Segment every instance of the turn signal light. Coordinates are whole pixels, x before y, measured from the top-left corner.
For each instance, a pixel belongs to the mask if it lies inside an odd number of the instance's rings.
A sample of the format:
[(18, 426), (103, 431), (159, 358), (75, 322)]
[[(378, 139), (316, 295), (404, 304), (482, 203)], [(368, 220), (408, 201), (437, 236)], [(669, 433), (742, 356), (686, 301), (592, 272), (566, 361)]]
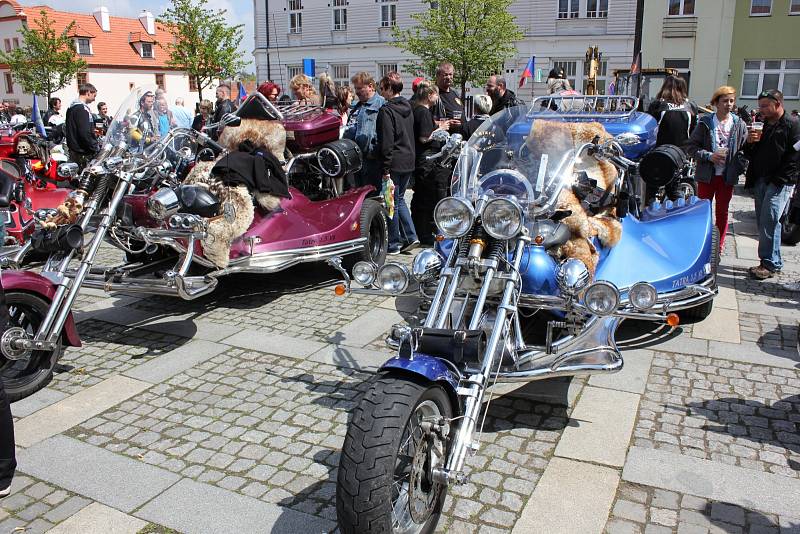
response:
[(334, 292), (336, 296), (344, 296), (346, 293), (346, 286), (343, 284), (337, 284), (334, 289)]
[(666, 322), (669, 326), (674, 327), (678, 326), (680, 322), (679, 316), (678, 315), (674, 313), (669, 313), (666, 318)]
[(537, 245), (542, 245), (544, 241), (544, 237), (541, 235), (536, 235), (534, 239), (534, 243)]
[(434, 239), (436, 240), (434, 241), (440, 242), (444, 241), (445, 237), (445, 236), (441, 234), (437, 234)]

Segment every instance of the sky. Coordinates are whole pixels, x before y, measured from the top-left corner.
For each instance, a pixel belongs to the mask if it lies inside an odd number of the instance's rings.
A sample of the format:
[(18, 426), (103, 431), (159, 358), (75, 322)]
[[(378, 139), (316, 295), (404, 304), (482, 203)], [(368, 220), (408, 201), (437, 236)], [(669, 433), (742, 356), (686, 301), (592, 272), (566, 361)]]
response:
[[(31, 5), (47, 5), (57, 10), (90, 14), (98, 5), (107, 7), (111, 16), (136, 18), (143, 9), (150, 10), (157, 18), (170, 4), (168, 0), (139, 0), (135, 2), (124, 0), (23, 0), (19, 2), (24, 6)], [(243, 24), (243, 38), (240, 47), (244, 61), (248, 63), (245, 70), (255, 73), (252, 51), (254, 47), (254, 28), (253, 5), (252, 0), (210, 0), (207, 5), (211, 9), (227, 9), (226, 17), (229, 24)]]

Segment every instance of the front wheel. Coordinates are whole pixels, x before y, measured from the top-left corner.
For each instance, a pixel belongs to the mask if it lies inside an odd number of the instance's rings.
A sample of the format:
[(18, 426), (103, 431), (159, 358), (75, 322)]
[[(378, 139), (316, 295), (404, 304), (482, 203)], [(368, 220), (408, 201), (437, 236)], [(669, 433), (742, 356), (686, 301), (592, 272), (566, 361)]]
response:
[(452, 418), (453, 410), (450, 398), (442, 388), (429, 382), (421, 383), (402, 377), (383, 374), (375, 376), (354, 412), (343, 445), (337, 480), (337, 517), (342, 534), (359, 533), (391, 533), (415, 534), (432, 532), (437, 524), (446, 493), (446, 486), (434, 482), (431, 477), (432, 461), (440, 465), (444, 463), (447, 448), (433, 432), (422, 430), (430, 426), (422, 423)]
[[(55, 349), (47, 351), (25, 351), (14, 355), (14, 359), (9, 359), (0, 351), (0, 376), (9, 401), (13, 402), (27, 397), (43, 388), (52, 380), (53, 370), (63, 351), (63, 344), (59, 341)], [(48, 311), (50, 304), (38, 296), (29, 293), (14, 291), (8, 291), (5, 296), (9, 314), (9, 328), (22, 328), (27, 334), (28, 338), (33, 338), (37, 332)]]
[(387, 215), (385, 210), (380, 203), (372, 199), (365, 199), (361, 207), (360, 222), (360, 233), (366, 240), (362, 248), (356, 253), (346, 256), (343, 262), (346, 269), (350, 270), (357, 261), (369, 261), (380, 267), (385, 262), (388, 246), (388, 230)]

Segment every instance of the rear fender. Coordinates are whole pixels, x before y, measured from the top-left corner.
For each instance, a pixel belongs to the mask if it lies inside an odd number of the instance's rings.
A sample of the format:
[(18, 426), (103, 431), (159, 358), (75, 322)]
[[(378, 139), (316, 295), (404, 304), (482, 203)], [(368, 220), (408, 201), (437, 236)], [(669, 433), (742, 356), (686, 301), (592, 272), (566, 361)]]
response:
[[(56, 290), (55, 285), (49, 280), (37, 273), (28, 271), (18, 271), (5, 271), (2, 275), (2, 289), (6, 292), (15, 290), (34, 294), (51, 303)], [(82, 346), (77, 330), (72, 312), (70, 312), (65, 323), (64, 328), (63, 336), (68, 346), (77, 347)]]
[(441, 385), (451, 399), (455, 413), (459, 414), (463, 411), (458, 398), (457, 391), (461, 376), (441, 359), (423, 353), (415, 352), (412, 359), (396, 357), (386, 361), (379, 371), (392, 372), (424, 378), (428, 381)]

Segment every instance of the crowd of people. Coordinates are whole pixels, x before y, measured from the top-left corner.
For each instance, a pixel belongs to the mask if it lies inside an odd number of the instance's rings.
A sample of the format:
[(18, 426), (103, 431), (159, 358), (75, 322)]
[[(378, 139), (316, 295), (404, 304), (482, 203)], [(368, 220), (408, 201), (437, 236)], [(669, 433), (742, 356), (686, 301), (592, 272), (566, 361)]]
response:
[[(754, 196), (757, 227), (759, 264), (750, 268), (749, 273), (754, 279), (763, 280), (774, 277), (783, 267), (781, 255), (781, 219), (799, 175), (800, 126), (796, 110), (789, 114), (783, 107), (783, 93), (774, 89), (766, 90), (758, 95), (758, 111), (749, 112), (736, 107), (736, 88), (721, 85), (711, 96), (710, 103), (715, 112), (698, 118), (698, 106), (689, 100), (685, 79), (669, 75), (647, 111), (658, 121), (657, 145), (670, 144), (682, 147), (696, 162), (695, 180), (698, 186), (697, 196), (715, 203), (715, 224), (719, 232), (720, 251), (724, 250), (730, 200), (741, 176), (745, 176), (745, 186)], [(674, 201), (679, 194), (675, 181), (666, 187), (665, 196)], [(649, 187), (646, 193), (649, 203), (657, 192)], [(797, 284), (786, 284), (790, 290), (800, 289)]]

